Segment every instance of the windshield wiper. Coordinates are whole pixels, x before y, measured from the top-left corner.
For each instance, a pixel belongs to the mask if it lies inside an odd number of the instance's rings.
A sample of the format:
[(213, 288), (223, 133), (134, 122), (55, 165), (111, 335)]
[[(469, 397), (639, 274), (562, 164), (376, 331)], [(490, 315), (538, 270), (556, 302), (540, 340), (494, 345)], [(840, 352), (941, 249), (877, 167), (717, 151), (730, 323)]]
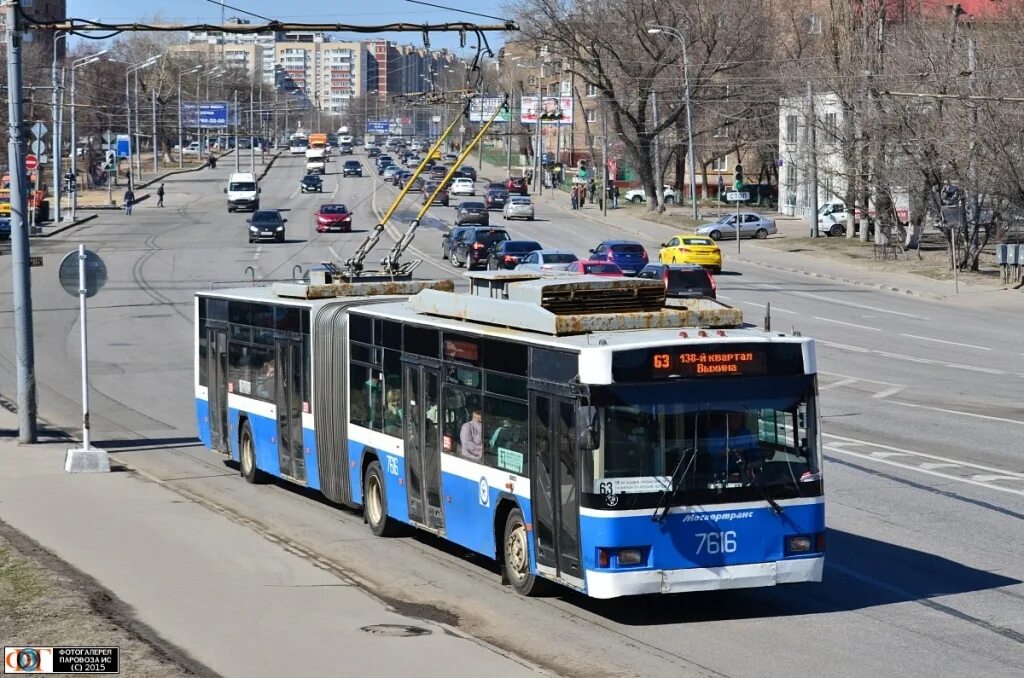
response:
[(749, 464), (742, 454), (735, 450), (729, 450), (729, 453), (733, 454), (739, 466), (741, 466), (746, 473), (751, 483), (755, 488), (763, 499), (769, 504), (776, 515), (782, 515), (784, 510), (780, 504), (773, 498), (770, 495), (765, 487), (756, 476)]
[[(696, 448), (689, 447), (681, 450), (679, 461), (676, 466), (670, 479), (670, 486), (663, 493), (651, 517), (652, 521), (660, 522), (664, 520), (670, 510), (672, 503), (682, 484), (682, 480), (693, 463), (696, 458)], [(682, 464), (687, 458), (689, 455), (689, 462), (684, 469)]]

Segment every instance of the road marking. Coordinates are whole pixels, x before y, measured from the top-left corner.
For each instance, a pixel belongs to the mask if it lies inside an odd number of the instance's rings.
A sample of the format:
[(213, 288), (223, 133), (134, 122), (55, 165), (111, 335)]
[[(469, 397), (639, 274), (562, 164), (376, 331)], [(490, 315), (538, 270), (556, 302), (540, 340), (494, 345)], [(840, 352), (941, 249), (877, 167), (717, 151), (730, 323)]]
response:
[[(783, 313), (795, 315), (799, 315), (799, 313), (795, 311), (788, 310), (780, 308), (776, 306), (772, 306), (771, 309), (773, 311), (777, 311)], [(741, 303), (752, 305), (762, 308), (767, 308), (767, 304), (761, 304), (756, 302), (748, 301), (741, 301)]]
[(993, 350), (992, 348), (981, 346), (963, 343), (944, 340), (921, 336), (905, 333), (901, 333), (901, 336), (951, 345), (989, 351)]
[(872, 306), (859, 304), (852, 302), (834, 299), (832, 298), (805, 292), (793, 291), (791, 294), (798, 296), (825, 301), (832, 303), (859, 309), (876, 311), (909, 318), (926, 321), (931, 319), (916, 315)]
[(905, 386), (894, 386), (890, 388), (880, 392), (873, 394), (873, 398), (879, 399), (883, 399), (900, 392), (906, 388)]
[(1012, 419), (979, 414), (949, 409), (928, 406), (898, 401), (888, 401), (892, 404), (918, 409), (922, 409), (950, 414), (959, 415), (986, 420), (1014, 424), (1024, 426), (1024, 421)]
[(288, 199), (290, 200), (294, 199), (299, 192), (301, 188), (296, 188), (294, 192), (290, 195)]
[(340, 182), (336, 182), (336, 184), (335, 188), (332, 192), (331, 194), (331, 198), (334, 198), (337, 192), (340, 187)]
[(827, 346), (862, 353), (871, 353), (896, 360), (946, 367), (956, 369), (999, 375), (1008, 374), (1002, 370), (952, 363), (915, 356), (875, 350), (818, 339), (816, 343)]
[(849, 377), (839, 381), (820, 386), (819, 387), (819, 391), (828, 390), (845, 386), (855, 383), (859, 382), (861, 379), (853, 377)]
[(258, 245), (256, 250), (254, 254), (254, 260), (258, 260), (259, 259), (262, 252), (262, 245)]
[(341, 258), (338, 254), (333, 248), (334, 247), (330, 246), (328, 248), (329, 251), (335, 259), (337, 261), (340, 263), (341, 259)]
[(842, 321), (834, 320), (818, 316), (814, 316), (813, 319), (825, 322), (833, 323), (867, 330), (874, 331), (883, 331), (879, 328), (876, 328)]

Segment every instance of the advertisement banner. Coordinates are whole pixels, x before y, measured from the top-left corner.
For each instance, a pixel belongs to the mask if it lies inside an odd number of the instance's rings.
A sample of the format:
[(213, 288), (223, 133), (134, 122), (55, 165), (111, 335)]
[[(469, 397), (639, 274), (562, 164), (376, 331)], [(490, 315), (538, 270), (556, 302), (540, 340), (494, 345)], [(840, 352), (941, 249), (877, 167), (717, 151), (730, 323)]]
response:
[[(470, 122), (486, 122), (502, 104), (503, 97), (477, 97), (471, 100), (469, 111), (469, 118)], [(511, 114), (509, 110), (506, 109), (501, 111), (495, 119), (496, 122), (509, 122)]]
[(539, 97), (535, 96), (521, 96), (520, 122), (524, 124), (535, 124), (539, 117), (542, 124), (573, 124), (573, 97), (569, 96), (562, 97), (554, 96)]
[(367, 133), (374, 134), (388, 134), (390, 125), (389, 121), (385, 119), (386, 120), (367, 120)]
[(191, 128), (214, 129), (226, 128), (229, 124), (229, 102), (182, 102), (182, 116), (183, 126)]

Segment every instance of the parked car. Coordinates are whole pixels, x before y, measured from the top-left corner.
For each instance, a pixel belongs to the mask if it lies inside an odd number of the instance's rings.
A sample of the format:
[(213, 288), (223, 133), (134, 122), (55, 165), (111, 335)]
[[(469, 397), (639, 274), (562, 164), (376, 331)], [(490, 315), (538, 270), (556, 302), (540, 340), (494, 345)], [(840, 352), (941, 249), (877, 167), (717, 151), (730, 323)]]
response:
[(647, 266), (636, 276), (643, 279), (662, 280), (666, 287), (666, 296), (680, 298), (692, 298), (703, 297), (716, 298), (717, 290), (716, 282), (709, 271), (700, 266), (651, 264)]
[(578, 257), (570, 251), (557, 249), (542, 249), (530, 253), (523, 258), (514, 270), (529, 271), (545, 271), (564, 270), (571, 264), (578, 261)]
[(592, 260), (599, 261), (607, 261), (615, 264), (622, 270), (625, 275), (636, 275), (649, 261), (649, 257), (643, 245), (636, 241), (630, 240), (606, 240), (590, 251)]
[(462, 195), (475, 196), (475, 186), (472, 180), (464, 177), (460, 177), (452, 180), (451, 184), (450, 193), (453, 195)]
[[(426, 204), (433, 193), (436, 189), (440, 182), (432, 180), (428, 180), (424, 182), (422, 190), (423, 194), (422, 202)], [(447, 188), (442, 188), (434, 199), (432, 204), (440, 204), (446, 207), (450, 205), (450, 197)]]
[(469, 228), (461, 232), (458, 239), (452, 241), (450, 256), (451, 263), (457, 267), (467, 266), (469, 270), (481, 266), (486, 266), (492, 249), (499, 243), (510, 239), (508, 232), (503, 229), (492, 228), (484, 226)]
[(503, 209), (505, 206), (509, 198), (509, 192), (503, 188), (489, 188), (486, 193), (484, 201), (487, 209)]
[(505, 204), (503, 211), (503, 215), (505, 219), (510, 220), (514, 218), (521, 218), (533, 221), (535, 217), (534, 205), (531, 199), (527, 196), (510, 196)]
[(476, 224), (484, 226), (489, 226), (489, 214), (484, 203), (480, 202), (462, 202), (457, 206), (455, 216), (455, 226), (471, 224)]
[(722, 269), (722, 254), (717, 244), (710, 237), (687, 234), (680, 234), (669, 239), (667, 243), (662, 243), (659, 252), (659, 261), (663, 264), (688, 264), (705, 266), (719, 273)]
[(474, 227), (456, 227), (442, 235), (441, 252), (441, 259), (449, 259), (453, 244), (457, 242), (463, 232)]
[[(628, 190), (623, 194), (622, 199), (635, 204), (641, 204), (647, 200), (645, 189), (641, 187)], [(665, 204), (673, 204), (678, 202), (678, 195), (675, 189), (670, 186), (663, 186)]]
[(529, 191), (528, 185), (526, 179), (523, 177), (510, 176), (505, 181), (503, 185), (510, 194), (527, 195)]
[(750, 237), (760, 239), (766, 238), (770, 235), (778, 233), (774, 219), (750, 212), (742, 212), (738, 214), (723, 215), (715, 222), (697, 228), (695, 232), (699, 235), (708, 236), (715, 240), (726, 238), (735, 238), (737, 217), (740, 221), (740, 237)]
[(522, 258), (531, 252), (542, 249), (541, 243), (530, 240), (506, 240), (499, 243), (491, 250), (487, 265), (488, 270), (514, 269), (520, 262)]
[(463, 165), (459, 170), (462, 176), (468, 178), (474, 182), (478, 180), (476, 179), (478, 178), (476, 169), (474, 167), (467, 165)]
[(314, 212), (314, 223), (317, 232), (326, 232), (334, 230), (342, 232), (351, 232), (352, 228), (352, 215), (348, 208), (343, 204), (325, 204), (320, 206), (318, 210)]
[(300, 181), (300, 190), (302, 193), (313, 192), (318, 192), (322, 193), (323, 189), (323, 181), (321, 176), (313, 174), (306, 174)]
[(198, 141), (194, 141), (186, 145), (182, 151), (182, 155), (199, 155), (202, 151), (201, 143)]
[(342, 173), (343, 177), (352, 176), (362, 177), (362, 164), (357, 160), (348, 160), (343, 164)]
[(285, 225), (287, 221), (278, 210), (257, 210), (247, 220), (249, 242), (253, 243), (259, 240), (271, 239), (277, 242), (285, 242)]
[(572, 263), (565, 269), (567, 272), (599, 276), (604, 277), (624, 277), (624, 273), (620, 267), (613, 263), (605, 261), (585, 260), (581, 260)]
[[(840, 237), (845, 236), (846, 224), (849, 214), (844, 202), (833, 200), (820, 207), (818, 214), (818, 236), (824, 235), (828, 237)], [(854, 231), (855, 235), (859, 234), (862, 210), (856, 209), (854, 216)], [(873, 235), (875, 228), (875, 220), (869, 213), (868, 220), (869, 234)]]

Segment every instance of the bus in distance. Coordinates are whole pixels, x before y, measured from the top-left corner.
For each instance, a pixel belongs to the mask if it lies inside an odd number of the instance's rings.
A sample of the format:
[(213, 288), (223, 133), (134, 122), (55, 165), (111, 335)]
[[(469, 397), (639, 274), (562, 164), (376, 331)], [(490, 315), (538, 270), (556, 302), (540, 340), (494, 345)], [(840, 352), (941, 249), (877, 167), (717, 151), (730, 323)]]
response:
[(236, 463), (249, 483), (271, 475), (319, 491), (333, 502), (362, 509), (374, 535), (397, 536), (413, 526), (497, 560), (508, 583), (527, 596), (559, 584), (598, 598), (821, 581), (824, 558), (824, 504), (814, 340), (743, 327), (739, 312), (713, 300), (686, 300), (686, 306), (667, 305), (661, 281), (498, 271), (470, 274), (471, 292), (455, 294), (451, 281), (325, 283), (315, 280), (196, 293), (195, 404), (200, 438), (208, 447)]

